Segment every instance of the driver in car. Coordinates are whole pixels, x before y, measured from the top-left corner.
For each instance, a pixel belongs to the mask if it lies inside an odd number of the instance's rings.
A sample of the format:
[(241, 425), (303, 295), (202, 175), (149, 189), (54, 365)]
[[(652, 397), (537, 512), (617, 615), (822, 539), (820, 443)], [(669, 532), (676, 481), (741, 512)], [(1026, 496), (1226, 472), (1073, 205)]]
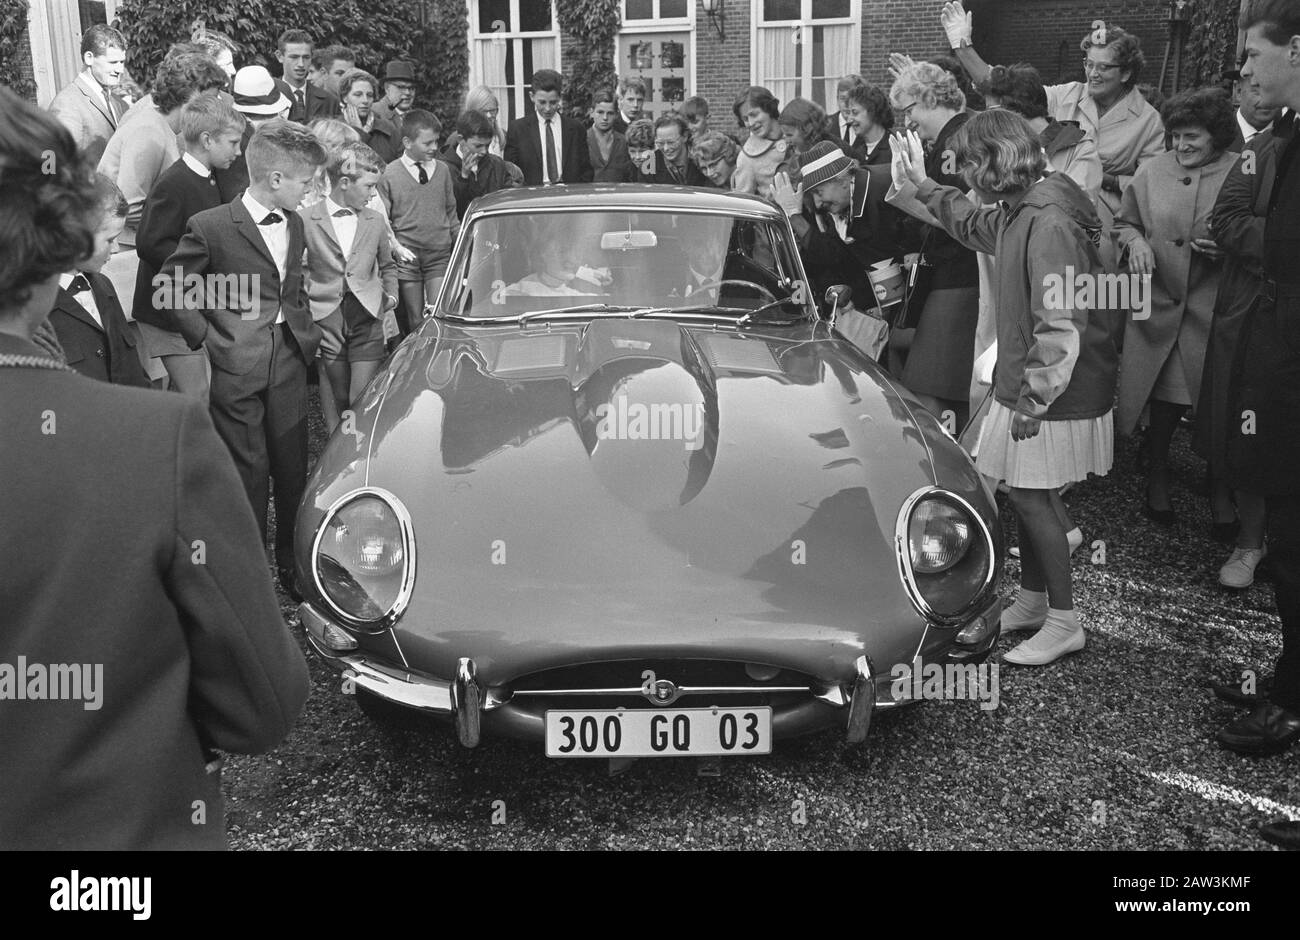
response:
[(504, 288), (505, 296), (549, 297), (554, 296), (589, 296), (606, 294), (612, 279), (608, 268), (594, 268), (582, 263), (578, 252), (571, 239), (555, 232), (553, 236), (541, 236), (531, 240), (534, 272)]

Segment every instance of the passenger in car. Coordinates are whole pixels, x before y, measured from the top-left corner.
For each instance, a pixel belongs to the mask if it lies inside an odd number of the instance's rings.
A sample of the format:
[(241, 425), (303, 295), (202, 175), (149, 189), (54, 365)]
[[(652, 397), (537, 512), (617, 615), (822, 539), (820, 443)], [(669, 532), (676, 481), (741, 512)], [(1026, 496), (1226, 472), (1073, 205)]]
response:
[(546, 297), (551, 296), (599, 296), (605, 294), (612, 279), (607, 268), (593, 268), (583, 263), (573, 243), (560, 232), (551, 232), (532, 238), (530, 246), (533, 250), (532, 266), (535, 272), (504, 288), (504, 296)]

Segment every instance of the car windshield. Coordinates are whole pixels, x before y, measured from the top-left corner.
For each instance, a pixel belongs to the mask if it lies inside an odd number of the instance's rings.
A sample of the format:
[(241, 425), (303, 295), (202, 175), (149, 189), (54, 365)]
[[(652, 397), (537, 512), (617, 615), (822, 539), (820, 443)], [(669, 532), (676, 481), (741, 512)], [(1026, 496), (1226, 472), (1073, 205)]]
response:
[(458, 248), (437, 312), (472, 319), (521, 318), (549, 315), (640, 315), (709, 314), (761, 320), (786, 320), (816, 316), (784, 228), (770, 220), (697, 212), (606, 210), (593, 211), (554, 211), (526, 214), (489, 214), (473, 222)]

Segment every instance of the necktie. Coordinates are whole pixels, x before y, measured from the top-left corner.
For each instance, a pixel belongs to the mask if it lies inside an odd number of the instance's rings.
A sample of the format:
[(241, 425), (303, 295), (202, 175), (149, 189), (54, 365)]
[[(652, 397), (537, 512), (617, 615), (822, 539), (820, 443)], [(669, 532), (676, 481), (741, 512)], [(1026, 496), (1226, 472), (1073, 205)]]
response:
[(552, 128), (553, 119), (547, 118), (546, 123), (546, 131), (545, 154), (548, 181), (552, 183), (560, 182), (554, 136)]
[(273, 211), (267, 214), (258, 224), (262, 226), (266, 226), (276, 224), (284, 221), (284, 217)]
[(843, 126), (843, 135), (842, 133), (843, 142), (847, 145), (851, 145), (851, 130), (850, 125), (846, 122)]
[(347, 208), (343, 208), (335, 211), (332, 215), (335, 217), (342, 217), (351, 216), (354, 214), (352, 210)]
[(418, 182), (422, 185), (427, 184), (429, 177), (423, 164), (421, 163), (417, 164), (418, 176)]
[(70, 293), (74, 295), (90, 290), (90, 285), (87, 279), (84, 275), (78, 274), (73, 279), (67, 288)]
[(306, 115), (305, 98), (304, 89), (298, 89), (294, 91), (295, 108), (295, 112), (301, 119), (305, 119)]

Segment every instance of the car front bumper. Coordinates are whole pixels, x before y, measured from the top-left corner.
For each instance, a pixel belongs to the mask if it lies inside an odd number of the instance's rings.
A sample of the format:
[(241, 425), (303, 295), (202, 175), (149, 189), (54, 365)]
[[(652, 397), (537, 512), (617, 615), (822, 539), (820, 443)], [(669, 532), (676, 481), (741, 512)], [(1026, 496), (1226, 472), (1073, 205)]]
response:
[[(384, 701), (428, 715), (452, 719), (463, 746), (476, 747), (483, 731), (536, 740), (545, 734), (545, 699), (532, 699), (528, 708), (514, 701), (510, 690), (483, 686), (472, 658), (459, 658), (455, 676), (446, 679), (385, 661), (358, 649), (348, 634), (307, 601), (298, 608), (309, 644), (321, 658), (341, 673), (348, 691), (362, 691)], [(881, 672), (865, 654), (856, 658), (852, 675), (822, 688), (806, 690), (806, 697), (773, 710), (773, 733), (776, 738), (792, 737), (840, 724), (851, 744), (865, 740), (874, 713), (909, 703), (890, 693), (894, 683), (889, 671)], [(979, 664), (987, 658), (999, 635), (1001, 600), (995, 595), (959, 630), (931, 628), (918, 653), (929, 664)]]

